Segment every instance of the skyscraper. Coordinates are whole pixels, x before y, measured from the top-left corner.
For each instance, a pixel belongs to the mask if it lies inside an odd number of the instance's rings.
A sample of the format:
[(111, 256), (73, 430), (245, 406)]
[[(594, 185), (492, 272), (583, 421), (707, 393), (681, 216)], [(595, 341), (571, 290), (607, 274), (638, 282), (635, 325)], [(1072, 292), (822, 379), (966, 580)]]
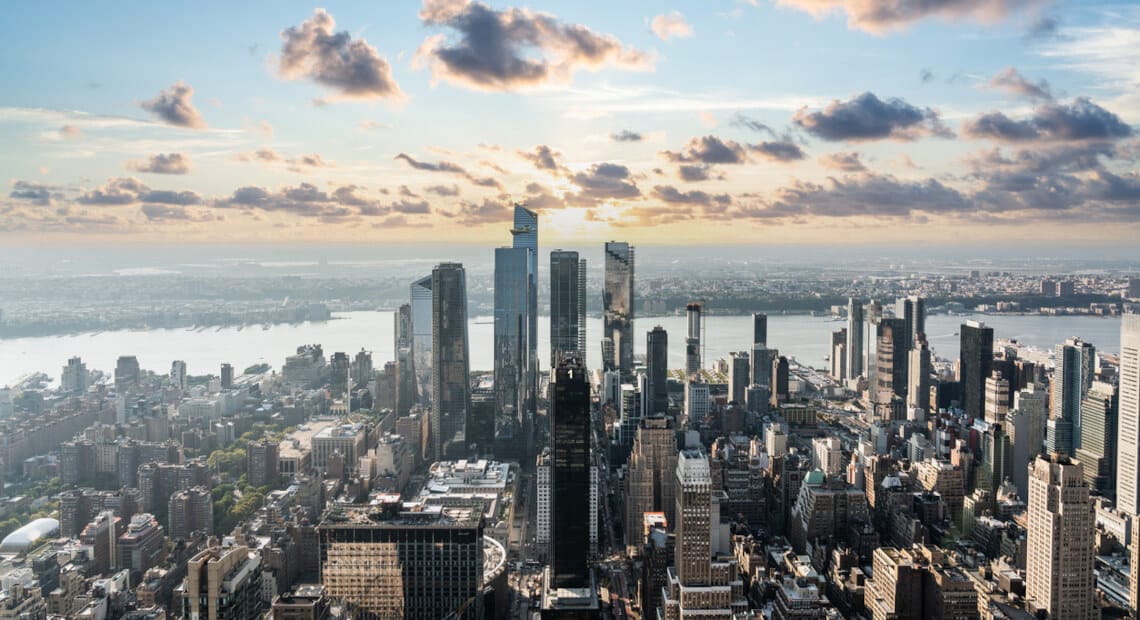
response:
[(960, 377), (963, 394), (963, 407), (967, 415), (976, 418), (982, 418), (984, 414), (984, 394), (986, 378), (991, 377), (993, 358), (993, 330), (981, 322), (968, 321), (960, 327)]
[(574, 251), (553, 250), (550, 256), (550, 340), (551, 368), (556, 368), (560, 355), (580, 356), (584, 358), (586, 350), (586, 321), (585, 300), (586, 262)]
[(897, 299), (895, 318), (903, 319), (905, 326), (905, 350), (909, 351), (913, 347), (919, 336), (925, 335), (925, 302), (923, 298), (918, 296), (911, 296), (904, 298)]
[(753, 345), (758, 343), (767, 345), (767, 315), (763, 313), (752, 313), (753, 333)]
[(1118, 426), (1117, 506), (1134, 517), (1140, 514), (1140, 314), (1127, 314), (1122, 317), (1121, 336)]
[(394, 316), (394, 346), (397, 376), (396, 380), (395, 409), (397, 416), (406, 416), (417, 399), (417, 384), (415, 370), (413, 347), (413, 313), (411, 304), (401, 304)]
[(992, 423), (999, 423), (1004, 422), (1009, 410), (1008, 406), (1010, 387), (1009, 381), (1003, 377), (1001, 371), (993, 371), (992, 375), (986, 379), (985, 388), (985, 421)]
[(610, 241), (605, 244), (605, 278), (603, 294), (604, 324), (604, 337), (611, 339), (614, 344), (615, 362), (624, 379), (633, 373), (633, 339), (632, 332), (634, 316), (634, 288), (635, 260), (634, 248), (625, 242)]
[(1114, 384), (1095, 380), (1081, 403), (1081, 427), (1082, 445), (1076, 451), (1076, 456), (1084, 468), (1085, 478), (1092, 490), (1103, 496), (1114, 497), (1116, 490), (1116, 465), (1118, 421), (1118, 390)]
[(729, 401), (741, 404), (746, 402), (747, 387), (751, 384), (750, 352), (731, 352), (729, 362)]
[(910, 350), (908, 358), (908, 377), (907, 400), (908, 407), (921, 409), (926, 413), (930, 413), (930, 376), (932, 372), (932, 364), (931, 351), (926, 341), (923, 338), (915, 342), (915, 346)]
[(466, 278), (463, 266), (457, 263), (441, 263), (433, 270), (431, 278), (432, 304), (432, 388), (433, 397), (431, 433), (434, 459), (444, 459), (446, 445), (457, 440), (460, 447), (464, 446), (463, 428), (470, 405), (469, 364), (469, 353), (467, 325)]
[(62, 368), (61, 379), (61, 391), (68, 393), (80, 393), (85, 392), (89, 384), (89, 377), (86, 366), (80, 357), (73, 357), (68, 360), (68, 364)]
[(702, 314), (702, 305), (696, 302), (687, 304), (686, 311), (687, 318), (686, 359), (685, 371), (687, 379), (698, 373), (702, 366), (701, 344), (702, 330), (701, 320)]
[(907, 335), (905, 321), (897, 318), (881, 319), (877, 329), (877, 349), (876, 396), (882, 395), (883, 400), (878, 400), (874, 402), (889, 402), (891, 396), (906, 398), (907, 383), (908, 355), (909, 349), (906, 345)]
[(412, 341), (412, 365), (415, 377), (415, 391), (425, 404), (430, 404), (432, 400), (432, 349), (433, 313), (432, 276), (428, 275), (412, 282), (410, 286)]
[(663, 327), (659, 325), (647, 332), (647, 375), (648, 379), (647, 388), (648, 410), (651, 415), (667, 413), (668, 405), (667, 378), (668, 348), (668, 338), (667, 333)]
[(173, 360), (169, 378), (172, 387), (178, 390), (185, 391), (188, 387), (188, 375), (186, 362), (182, 360)]
[(1073, 455), (1075, 449), (1081, 447), (1081, 403), (1093, 380), (1096, 353), (1094, 347), (1078, 338), (1069, 338), (1065, 343), (1057, 345), (1055, 349), (1055, 368), (1052, 385), (1051, 414), (1053, 418), (1063, 418), (1069, 421), (1073, 429), (1072, 445), (1064, 446), (1066, 453)]
[(590, 476), (591, 463), (590, 388), (584, 364), (576, 358), (566, 357), (560, 360), (554, 372), (553, 398), (551, 404), (551, 487), (551, 541), (550, 562), (552, 573), (551, 581), (554, 588), (587, 588), (590, 583), (589, 564), (588, 560)]
[(1050, 618), (1083, 619), (1091, 620), (1100, 616), (1096, 601), (1094, 573), (1094, 508), (1081, 464), (1062, 454), (1054, 454), (1048, 459), (1039, 456), (1033, 464), (1029, 483), (1027, 538), (1026, 597), (1030, 610), (1045, 610)]
[(527, 411), (533, 411), (537, 387), (537, 272), (538, 226), (537, 213), (515, 204), (511, 247), (497, 248), (495, 252), (494, 295), (494, 369), (496, 406), (500, 411), (507, 405), (513, 406), (517, 417), (522, 421)]
[(137, 389), (140, 385), (141, 374), (139, 362), (135, 356), (120, 356), (117, 361), (114, 377), (115, 391), (121, 394)]
[(829, 351), (830, 359), (830, 373), (833, 379), (837, 381), (843, 381), (847, 379), (846, 354), (846, 350), (847, 332), (846, 327), (832, 332), (831, 336), (831, 346)]
[[(667, 523), (672, 523), (674, 508), (674, 480), (677, 457), (676, 433), (669, 418), (659, 416), (641, 419), (635, 436), (633, 448), (628, 462), (629, 472), (625, 486), (626, 523), (637, 525), (643, 522), (644, 512), (660, 512), (665, 515)], [(643, 541), (644, 533), (637, 527), (632, 526), (625, 529), (626, 546), (637, 546)]]
[(864, 316), (862, 303), (854, 298), (849, 298), (848, 306), (846, 354), (846, 369), (848, 378), (856, 378), (863, 374), (863, 359), (864, 352), (863, 348)]

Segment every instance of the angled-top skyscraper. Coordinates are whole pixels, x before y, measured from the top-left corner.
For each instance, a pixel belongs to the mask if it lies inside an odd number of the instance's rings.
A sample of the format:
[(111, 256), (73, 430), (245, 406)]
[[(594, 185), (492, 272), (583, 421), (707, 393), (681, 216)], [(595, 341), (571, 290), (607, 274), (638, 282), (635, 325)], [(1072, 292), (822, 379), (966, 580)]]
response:
[(578, 252), (573, 251), (553, 250), (550, 256), (550, 368), (556, 368), (560, 355), (576, 355), (584, 359), (586, 351), (586, 312), (585, 307), (586, 263), (585, 259), (580, 259)]
[(522, 419), (525, 411), (532, 410), (535, 394), (536, 366), (537, 294), (537, 214), (516, 204), (514, 226), (511, 230), (514, 240), (514, 246), (496, 248), (494, 275), (494, 380), (496, 409), (501, 411), (508, 405), (514, 409), (516, 416)]
[(431, 278), (432, 302), (432, 383), (433, 401), (431, 411), (431, 444), (435, 461), (445, 457), (445, 449), (449, 443), (458, 442), (461, 449), (465, 449), (464, 425), (470, 405), (469, 355), (465, 269), (459, 263), (441, 263), (433, 270)]
[(632, 332), (634, 316), (634, 275), (635, 271), (634, 248), (625, 242), (610, 241), (605, 244), (605, 280), (603, 294), (604, 322), (604, 338), (610, 339), (614, 343), (615, 362), (623, 377), (631, 376), (633, 369), (633, 341)]

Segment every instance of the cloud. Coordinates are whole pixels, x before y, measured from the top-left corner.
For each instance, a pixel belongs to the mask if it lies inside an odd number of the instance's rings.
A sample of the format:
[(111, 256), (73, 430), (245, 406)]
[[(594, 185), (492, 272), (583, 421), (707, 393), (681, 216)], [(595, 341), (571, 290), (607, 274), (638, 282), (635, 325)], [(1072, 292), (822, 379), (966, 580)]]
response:
[(175, 205), (183, 205), (181, 206), (201, 204), (202, 200), (201, 196), (195, 192), (187, 190), (180, 191), (162, 190), (151, 190), (147, 189), (137, 195), (136, 200), (140, 202)]
[(768, 160), (782, 162), (790, 162), (804, 159), (806, 156), (800, 146), (789, 140), (784, 140), (780, 141), (774, 141), (762, 142), (748, 146), (752, 152), (760, 155)]
[(932, 71), (923, 68), (920, 72), (920, 79), (921, 83), (925, 84), (933, 81), (935, 77)]
[(819, 163), (825, 167), (846, 172), (861, 172), (866, 170), (865, 166), (861, 160), (859, 153), (853, 152), (837, 152), (823, 155), (818, 158)]
[(629, 130), (621, 130), (621, 131), (610, 134), (610, 140), (617, 142), (641, 142), (645, 137), (640, 133)]
[(82, 137), (82, 131), (78, 126), (71, 124), (60, 126), (59, 133), (60, 138), (65, 139), (77, 139)]
[(937, 18), (956, 21), (967, 20), (990, 24), (1000, 21), (1009, 15), (1045, 4), (1049, 0), (776, 0), (777, 4), (804, 11), (819, 17), (835, 12), (847, 13), (849, 28), (877, 34), (904, 29), (914, 23), (927, 18)]
[(364, 39), (353, 40), (347, 31), (334, 32), (335, 20), (323, 9), (316, 9), (313, 16), (298, 26), (285, 29), (281, 34), (283, 42), (278, 67), (278, 76), (290, 80), (306, 78), (331, 89), (337, 94), (329, 100), (372, 100), (384, 98), (401, 99), (403, 94), (393, 77), (389, 63)]
[(775, 137), (775, 132), (766, 124), (760, 121), (751, 118), (742, 114), (736, 114), (730, 123), (734, 126), (745, 128), (760, 133), (765, 133), (771, 136)]
[(358, 126), (362, 131), (369, 132), (385, 129), (391, 129), (391, 125), (373, 120), (367, 119), (359, 122)]
[(706, 164), (692, 165), (694, 164), (683, 164), (678, 167), (678, 175), (683, 181), (690, 182), (694, 182), (708, 180), (710, 176), (710, 167)]
[(384, 216), (391, 213), (391, 209), (381, 205), (376, 201), (361, 195), (359, 186), (351, 185), (337, 187), (330, 193), (310, 183), (303, 182), (295, 186), (286, 186), (273, 191), (260, 187), (248, 186), (235, 189), (231, 196), (215, 201), (214, 205), (220, 208), (234, 208), (283, 213), (334, 223), (351, 222), (365, 216)]
[(457, 196), (459, 193), (459, 187), (453, 184), (449, 186), (443, 185), (434, 185), (425, 187), (423, 191), (442, 197), (448, 197)]
[(293, 159), (287, 160), (289, 170), (296, 172), (304, 172), (309, 169), (316, 168), (322, 168), (331, 167), (334, 165), (326, 161), (318, 154), (315, 153), (311, 154), (303, 155)]
[(79, 204), (92, 205), (128, 205), (136, 202), (140, 194), (149, 190), (144, 183), (133, 177), (120, 177), (111, 179), (105, 185), (82, 193), (76, 200)]
[(20, 180), (16, 180), (13, 184), (13, 188), (9, 195), (9, 198), (28, 202), (42, 206), (49, 206), (53, 204), (53, 200), (63, 196), (58, 192), (58, 188), (53, 186)]
[(701, 137), (692, 138), (680, 152), (666, 151), (662, 153), (668, 160), (677, 163), (730, 164), (739, 164), (747, 161), (747, 152), (744, 146), (732, 140), (723, 140), (715, 136), (709, 135)]
[(1069, 104), (1059, 103), (1048, 103), (1037, 107), (1030, 118), (1015, 121), (999, 111), (987, 113), (965, 122), (962, 127), (964, 134), (972, 138), (1011, 142), (1039, 141), (1044, 142), (1066, 142), (1121, 139), (1133, 135), (1133, 129), (1115, 114), (1103, 108), (1084, 97), (1079, 97)]
[(697, 190), (685, 192), (671, 186), (656, 185), (653, 189), (651, 195), (667, 203), (705, 205), (720, 204), (725, 205), (731, 203), (732, 199), (728, 194), (709, 194), (703, 191)]
[(591, 206), (603, 201), (635, 199), (641, 197), (641, 192), (634, 181), (630, 169), (624, 165), (612, 163), (592, 164), (587, 170), (573, 174), (568, 178), (580, 190), (566, 196), (567, 202), (579, 206)]
[(148, 221), (204, 222), (220, 220), (221, 216), (204, 212), (195, 211), (182, 206), (177, 206), (153, 204), (144, 204), (140, 210)]
[(206, 128), (206, 123), (191, 101), (194, 93), (194, 89), (180, 80), (168, 89), (162, 90), (156, 98), (139, 103), (142, 108), (164, 122), (175, 126), (199, 129)]
[(434, 163), (421, 161), (417, 160), (405, 153), (400, 153), (394, 158), (404, 161), (414, 169), (435, 172), (444, 172), (460, 174), (466, 174), (466, 170), (459, 165), (452, 162), (445, 161), (441, 161)]
[(692, 36), (693, 30), (691, 26), (680, 12), (674, 11), (667, 14), (660, 14), (655, 16), (651, 22), (651, 30), (660, 39), (666, 41), (672, 38), (687, 38)]
[(1001, 90), (1010, 94), (1031, 99), (1051, 101), (1053, 97), (1049, 84), (1043, 79), (1036, 83), (1031, 82), (1023, 76), (1013, 67), (1008, 67), (997, 74), (987, 83), (987, 87), (992, 89)]
[(244, 161), (277, 162), (283, 160), (282, 156), (271, 148), (265, 147), (249, 153), (243, 153), (236, 155), (237, 159)]
[(538, 170), (546, 170), (556, 172), (560, 172), (562, 167), (557, 160), (557, 154), (548, 145), (540, 145), (535, 148), (534, 152), (519, 151), (518, 154), (523, 158), (532, 163)]
[(793, 118), (794, 123), (816, 137), (830, 141), (864, 141), (886, 139), (908, 141), (927, 136), (949, 137), (950, 133), (942, 124), (938, 113), (929, 108), (921, 109), (898, 98), (882, 100), (872, 93), (865, 92), (845, 102), (835, 100), (820, 111), (810, 112), (805, 108), (800, 109)]
[(129, 161), (127, 165), (129, 169), (137, 172), (180, 175), (189, 173), (191, 166), (190, 157), (177, 153), (151, 155), (145, 160)]
[(428, 202), (423, 200), (419, 201), (400, 200), (390, 204), (390, 209), (394, 212), (404, 214), (428, 214), (432, 212)]
[(454, 211), (444, 212), (445, 216), (455, 219), (459, 223), (466, 226), (477, 226), (489, 223), (509, 222), (513, 213), (513, 209), (505, 203), (493, 200), (483, 199), (480, 203), (464, 202)]
[(1047, 15), (1042, 15), (1035, 19), (1026, 33), (1026, 38), (1033, 39), (1046, 39), (1054, 37), (1058, 34), (1060, 23), (1055, 17)]
[(426, 25), (446, 28), (457, 34), (457, 39), (441, 34), (429, 36), (416, 52), (416, 65), (430, 67), (433, 78), (475, 89), (489, 91), (510, 91), (543, 86), (568, 84), (578, 69), (597, 70), (607, 67), (640, 70), (652, 68), (653, 60), (648, 54), (625, 46), (613, 36), (597, 33), (582, 25), (562, 23), (552, 15), (519, 8), (496, 10), (483, 3), (464, 0), (426, 0), (419, 15)]
[(823, 184), (799, 181), (778, 190), (773, 198), (761, 205), (743, 208), (738, 215), (761, 218), (790, 218), (812, 216), (833, 218), (842, 217), (912, 217), (918, 214), (948, 214), (969, 213), (976, 210), (975, 204), (960, 192), (933, 179), (914, 181), (902, 181), (890, 175), (863, 174), (840, 179), (830, 178)]

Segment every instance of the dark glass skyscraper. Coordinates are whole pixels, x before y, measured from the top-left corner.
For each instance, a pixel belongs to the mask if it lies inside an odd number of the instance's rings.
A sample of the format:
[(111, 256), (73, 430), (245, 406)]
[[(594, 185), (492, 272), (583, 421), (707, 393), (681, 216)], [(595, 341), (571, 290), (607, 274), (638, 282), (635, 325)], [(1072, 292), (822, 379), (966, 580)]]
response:
[(649, 415), (666, 414), (668, 407), (667, 378), (668, 348), (668, 340), (667, 331), (659, 324), (647, 333), (647, 353), (646, 357), (647, 367), (647, 387), (648, 409)]
[(465, 444), (464, 429), (467, 413), (470, 407), (469, 362), (465, 269), (459, 263), (441, 263), (433, 270), (431, 278), (432, 302), (432, 384), (433, 400), (431, 415), (432, 458), (437, 460), (445, 458), (447, 444), (457, 442), (461, 448)]
[(908, 350), (906, 346), (907, 331), (906, 320), (899, 318), (886, 318), (881, 320), (877, 328), (877, 356), (876, 389), (879, 394), (890, 391), (894, 396), (905, 399), (907, 394), (908, 362)]
[(514, 225), (511, 231), (514, 248), (525, 248), (530, 250), (527, 265), (528, 291), (527, 296), (527, 314), (529, 322), (527, 333), (527, 345), (525, 349), (527, 366), (524, 372), (523, 408), (532, 414), (536, 407), (538, 372), (537, 345), (537, 319), (538, 315), (537, 296), (538, 282), (537, 271), (538, 249), (538, 213), (516, 204), (514, 211)]
[(753, 344), (762, 344), (767, 345), (767, 315), (762, 313), (752, 313), (753, 325)]
[(432, 397), (432, 376), (431, 367), (432, 355), (433, 309), (432, 276), (428, 275), (411, 282), (410, 289), (412, 328), (412, 364), (415, 380), (415, 389), (418, 395), (425, 404), (430, 404)]
[(605, 280), (603, 294), (604, 322), (604, 338), (610, 339), (614, 344), (614, 360), (623, 377), (631, 376), (633, 369), (633, 341), (632, 332), (634, 316), (634, 275), (635, 271), (634, 248), (625, 242), (610, 241), (605, 244)]
[(917, 295), (898, 299), (896, 303), (896, 318), (903, 320), (905, 324), (904, 354), (908, 352), (913, 348), (920, 335), (925, 335), (925, 300)]
[(993, 330), (983, 323), (975, 321), (968, 321), (960, 327), (960, 376), (962, 387), (964, 412), (972, 417), (979, 418), (984, 416), (985, 394), (985, 381), (991, 375), (993, 360)]
[(417, 399), (417, 386), (413, 356), (413, 337), (412, 308), (411, 304), (402, 304), (394, 315), (394, 346), (397, 376), (396, 385), (395, 412), (399, 416), (406, 416)]
[(553, 466), (551, 472), (551, 538), (550, 561), (552, 572), (552, 585), (556, 588), (585, 588), (590, 586), (588, 555), (589, 546), (590, 466), (591, 431), (590, 422), (590, 388), (584, 364), (577, 358), (563, 357), (555, 368), (551, 414), (551, 450)]
[(500, 247), (495, 249), (494, 286), (494, 382), (496, 407), (501, 411), (510, 410), (519, 417), (528, 363), (529, 333), (528, 300), (529, 288), (528, 267), (531, 251), (527, 248)]
[(550, 340), (551, 368), (555, 368), (560, 355), (577, 355), (584, 358), (586, 350), (586, 320), (585, 303), (586, 261), (573, 251), (553, 250), (550, 256)]
[(847, 339), (845, 350), (847, 375), (848, 378), (856, 378), (864, 373), (864, 345), (863, 341), (864, 329), (864, 314), (862, 302), (853, 298), (849, 298), (848, 306)]

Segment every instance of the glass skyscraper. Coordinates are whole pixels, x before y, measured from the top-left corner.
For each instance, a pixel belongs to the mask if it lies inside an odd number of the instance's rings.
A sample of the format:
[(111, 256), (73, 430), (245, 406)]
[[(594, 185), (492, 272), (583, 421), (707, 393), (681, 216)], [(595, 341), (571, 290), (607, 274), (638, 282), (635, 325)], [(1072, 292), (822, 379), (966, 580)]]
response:
[(433, 401), (431, 411), (431, 432), (433, 458), (437, 460), (445, 458), (449, 443), (461, 450), (465, 448), (464, 426), (470, 405), (469, 355), (465, 269), (459, 263), (441, 263), (433, 270), (431, 278), (432, 302), (432, 383)]
[(613, 342), (614, 352), (614, 362), (624, 378), (630, 376), (633, 370), (633, 343), (632, 332), (634, 316), (634, 275), (635, 271), (634, 248), (625, 242), (606, 242), (604, 249), (605, 253), (603, 302), (604, 314), (604, 332), (603, 337)]
[(978, 321), (968, 321), (960, 327), (960, 376), (962, 387), (964, 409), (966, 414), (974, 418), (983, 418), (985, 397), (984, 392), (986, 379), (991, 376), (993, 361), (993, 329)]
[(590, 424), (590, 386), (584, 365), (578, 358), (566, 357), (559, 361), (554, 373), (553, 395), (551, 405), (551, 428), (552, 482), (551, 504), (552, 530), (550, 556), (553, 586), (557, 588), (584, 588), (590, 585), (589, 550), (589, 518), (591, 429)]
[(431, 361), (432, 353), (432, 306), (432, 277), (429, 275), (412, 282), (410, 287), (412, 329), (412, 366), (414, 370), (416, 392), (425, 404), (430, 404), (432, 399)]
[(586, 350), (586, 321), (585, 302), (586, 260), (579, 258), (579, 254), (573, 251), (553, 250), (550, 256), (550, 366), (555, 369), (560, 355), (576, 355), (584, 358)]
[(524, 412), (533, 411), (536, 394), (537, 366), (536, 354), (537, 336), (537, 213), (516, 205), (513, 230), (513, 246), (495, 248), (494, 287), (494, 376), (496, 409), (503, 411), (509, 406), (520, 420), (524, 418)]

